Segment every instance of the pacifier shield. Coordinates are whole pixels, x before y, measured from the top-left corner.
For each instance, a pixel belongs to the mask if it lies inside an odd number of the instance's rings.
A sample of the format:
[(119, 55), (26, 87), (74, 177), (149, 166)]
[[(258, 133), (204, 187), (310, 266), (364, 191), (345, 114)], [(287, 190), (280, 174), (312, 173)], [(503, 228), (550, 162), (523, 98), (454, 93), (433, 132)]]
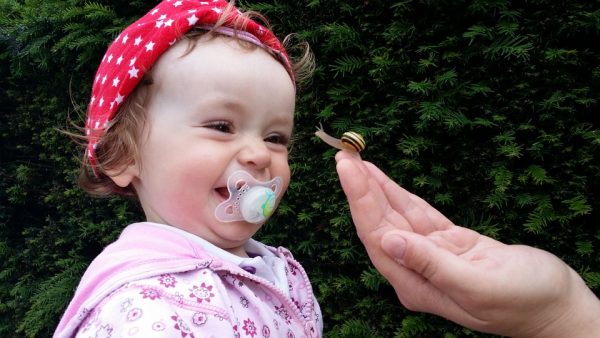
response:
[(241, 170), (231, 174), (228, 179), (227, 186), (229, 193), (229, 198), (217, 206), (215, 210), (215, 216), (219, 221), (226, 222), (230, 222), (243, 220), (250, 223), (258, 224), (264, 222), (271, 216), (275, 209), (277, 199), (282, 189), (282, 181), (281, 177), (276, 177), (269, 181), (258, 181), (245, 171)]

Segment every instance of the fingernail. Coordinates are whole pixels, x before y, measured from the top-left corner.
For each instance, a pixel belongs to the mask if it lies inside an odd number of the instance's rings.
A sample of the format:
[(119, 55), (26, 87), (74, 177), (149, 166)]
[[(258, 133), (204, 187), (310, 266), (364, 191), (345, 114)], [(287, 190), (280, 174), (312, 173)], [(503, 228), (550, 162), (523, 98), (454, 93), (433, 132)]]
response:
[(388, 235), (382, 242), (382, 248), (387, 254), (400, 261), (403, 259), (405, 253), (406, 245), (406, 240), (402, 236), (398, 235)]

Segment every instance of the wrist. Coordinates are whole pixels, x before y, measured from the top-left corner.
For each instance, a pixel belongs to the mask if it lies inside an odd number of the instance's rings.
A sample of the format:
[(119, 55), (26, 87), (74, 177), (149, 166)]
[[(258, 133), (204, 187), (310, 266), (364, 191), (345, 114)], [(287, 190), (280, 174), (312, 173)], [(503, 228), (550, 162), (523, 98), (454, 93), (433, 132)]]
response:
[(598, 337), (598, 332), (600, 332), (600, 301), (595, 295), (587, 286), (583, 280), (575, 271), (571, 270), (572, 282), (572, 286), (569, 293), (563, 300), (553, 308), (547, 310), (548, 314), (537, 324), (535, 329), (529, 330), (529, 333), (518, 337), (539, 338), (561, 338), (565, 337), (574, 338), (589, 338)]

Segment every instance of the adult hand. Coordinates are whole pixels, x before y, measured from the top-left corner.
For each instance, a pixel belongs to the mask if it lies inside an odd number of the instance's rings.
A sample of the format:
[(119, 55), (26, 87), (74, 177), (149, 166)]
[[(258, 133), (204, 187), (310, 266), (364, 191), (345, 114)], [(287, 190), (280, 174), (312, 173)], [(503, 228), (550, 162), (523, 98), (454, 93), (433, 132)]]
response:
[(344, 150), (336, 155), (338, 174), (349, 204), (358, 235), (376, 268), (393, 286), (402, 304), (410, 310), (433, 313), (475, 330), (516, 337), (593, 337), (600, 333), (600, 302), (576, 272), (555, 256), (545, 251), (526, 246), (507, 245), (468, 229), (456, 225), (422, 199), (400, 187), (375, 166)]

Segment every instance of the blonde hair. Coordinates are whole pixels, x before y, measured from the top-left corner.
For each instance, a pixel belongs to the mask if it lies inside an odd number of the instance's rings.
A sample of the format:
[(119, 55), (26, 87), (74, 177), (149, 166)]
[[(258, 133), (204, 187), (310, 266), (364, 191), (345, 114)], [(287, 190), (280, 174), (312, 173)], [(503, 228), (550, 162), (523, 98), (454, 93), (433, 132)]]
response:
[[(121, 187), (114, 183), (110, 176), (119, 174), (118, 170), (125, 170), (126, 167), (139, 161), (139, 147), (141, 136), (147, 122), (147, 116), (145, 108), (148, 100), (149, 87), (153, 84), (152, 73), (150, 69), (144, 76), (135, 89), (124, 102), (108, 125), (95, 150), (96, 158), (96, 174), (91, 169), (91, 164), (88, 157), (84, 154), (77, 182), (83, 190), (94, 196), (105, 197), (115, 194), (129, 196), (136, 196), (133, 186)], [(314, 57), (307, 42), (292, 43), (294, 35), (290, 34), (283, 41), (283, 45), (290, 54), (298, 53), (296, 58), (290, 55), (295, 84), (298, 89), (311, 78), (315, 66)], [(188, 54), (195, 47), (198, 40), (201, 36), (208, 34), (215, 36), (220, 35), (214, 31), (223, 25), (231, 11), (236, 10), (231, 2), (220, 19), (210, 31), (194, 29), (185, 34), (184, 38), (188, 40), (188, 48), (182, 57)], [(258, 13), (249, 11), (240, 15), (234, 24), (234, 31), (244, 31), (243, 22), (247, 22), (242, 18), (248, 18), (261, 23), (266, 27), (271, 30), (267, 20)], [(258, 46), (238, 38), (235, 33), (232, 37), (245, 47), (250, 48), (259, 48)], [(283, 62), (274, 52), (270, 52), (279, 62)], [(80, 137), (87, 141), (84, 135)]]

